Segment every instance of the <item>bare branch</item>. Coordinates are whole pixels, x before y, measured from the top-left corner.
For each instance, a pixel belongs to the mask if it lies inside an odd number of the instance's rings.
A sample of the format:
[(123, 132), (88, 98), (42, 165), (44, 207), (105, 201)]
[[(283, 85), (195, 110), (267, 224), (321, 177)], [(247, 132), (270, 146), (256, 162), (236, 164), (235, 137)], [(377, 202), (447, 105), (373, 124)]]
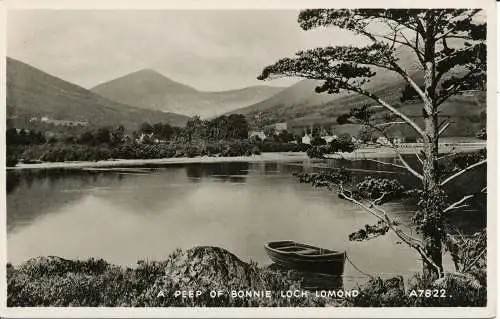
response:
[(383, 192), (381, 196), (373, 201), (374, 206), (375, 205), (379, 205), (379, 204), (383, 199), (387, 193), (388, 192)]
[[(340, 194), (346, 199), (354, 203), (363, 208), (370, 213), (381, 220), (388, 224), (388, 225), (400, 239), (408, 245), (416, 250), (425, 261), (427, 263), (435, 268), (437, 272), (439, 277), (441, 277), (441, 271), (440, 267), (435, 264), (430, 257), (426, 254), (424, 249), (421, 245), (414, 242), (412, 237), (406, 234), (401, 230), (395, 227), (393, 222), (384, 211), (378, 208), (375, 210), (372, 202), (372, 207), (366, 205), (362, 203), (350, 196), (347, 196), (343, 190), (342, 183), (340, 186)], [(376, 212), (376, 210), (380, 212), (382, 215)]]
[(405, 35), (401, 32), (400, 33), (401, 35), (405, 40), (408, 45), (409, 46), (413, 49), (419, 61), (423, 66), (424, 64), (424, 53), (419, 50), (418, 45), (419, 38), (418, 35), (419, 35), (417, 31), (416, 35), (415, 44), (416, 45), (412, 46), (411, 47), (410, 42)]
[(477, 44), (469, 47), (467, 47), (460, 49), (457, 50), (451, 54), (448, 55), (440, 59), (436, 59), (435, 63), (437, 65), (442, 62), (453, 58), (458, 55), (464, 52), (476, 49)]
[(443, 210), (443, 213), (456, 209), (466, 207), (469, 205), (460, 205), (469, 199), (475, 196), (476, 195), (466, 195), (468, 196), (464, 196), (463, 198), (447, 207), (447, 208)]
[(473, 260), (463, 267), (462, 272), (467, 272), (486, 252), (487, 248), (485, 247)]
[[(399, 228), (395, 229), (402, 235), (403, 235), (409, 239), (413, 240), (418, 243), (421, 244), (422, 242), (421, 240), (410, 235), (406, 233)], [(389, 218), (386, 212), (378, 206), (377, 205), (373, 205), (369, 207), (371, 207), (375, 209), (388, 219), (390, 219)]]
[(393, 163), (386, 162), (373, 159), (369, 159), (367, 158), (364, 160), (374, 162), (386, 165), (394, 166), (395, 167), (402, 168), (406, 169), (406, 167), (404, 165), (400, 165)]
[(451, 124), (451, 122), (446, 122), (448, 123), (444, 124), (445, 125), (441, 128), (440, 129), (438, 132), (438, 136), (440, 136)]
[[(459, 24), (457, 22), (454, 27), (444, 32), (443, 33), (442, 35), (438, 36), (436, 40), (438, 40), (442, 39), (446, 37), (458, 37), (456, 36), (449, 36), (449, 34), (455, 31)], [(475, 15), (480, 11), (482, 10), (478, 9), (474, 9), (470, 14), (466, 16), (466, 19), (468, 19), (474, 16)], [(463, 37), (466, 39), (470, 39), (470, 37)]]
[[(415, 90), (417, 92), (424, 102), (429, 102), (428, 97), (425, 93), (420, 87), (413, 79), (409, 77), (408, 73), (404, 70), (403, 70), (401, 66), (395, 62), (394, 57), (389, 54), (385, 53), (384, 55), (386, 56), (389, 62), (392, 67), (392, 70), (396, 72), (402, 76)], [(362, 34), (363, 34), (369, 38), (375, 43), (377, 43), (378, 42), (375, 36), (374, 36), (369, 32), (363, 29)], [(425, 138), (425, 137), (422, 133), (421, 135)], [(417, 132), (419, 132), (418, 129)]]
[[(442, 104), (452, 96), (460, 92), (463, 88), (465, 81), (470, 77), (474, 76), (478, 70), (477, 68), (471, 70), (462, 77), (460, 79), (461, 81), (454, 84), (441, 92), (437, 98), (436, 102), (436, 106), (438, 106)], [(438, 78), (440, 78), (439, 73), (437, 77)]]
[(406, 122), (402, 121), (396, 121), (394, 122), (389, 122), (377, 124), (374, 126), (386, 126), (398, 124), (407, 124)]
[(425, 134), (418, 124), (412, 120), (407, 116), (377, 96), (359, 87), (355, 87), (347, 84), (345, 85), (352, 91), (354, 91), (363, 95), (368, 96), (400, 118), (408, 124), (420, 135), (425, 138)]
[(415, 153), (416, 157), (421, 164), (423, 165), (423, 161), (418, 153)]
[(444, 180), (440, 185), (443, 186), (445, 185), (454, 179), (460, 176), (470, 170), (474, 168), (483, 164), (486, 164), (487, 160), (488, 159), (484, 159), (472, 165), (471, 165), (464, 169), (458, 172)]
[(399, 160), (400, 160), (408, 171), (421, 180), (423, 180), (423, 176), (412, 168), (404, 159), (398, 150), (397, 151), (398, 148), (390, 139), (385, 131), (381, 129), (380, 128), (368, 123), (365, 124), (381, 133), (389, 142)]
[(438, 160), (441, 160), (448, 157), (453, 156), (459, 154), (457, 153), (450, 153), (446, 154), (440, 157), (438, 157)]

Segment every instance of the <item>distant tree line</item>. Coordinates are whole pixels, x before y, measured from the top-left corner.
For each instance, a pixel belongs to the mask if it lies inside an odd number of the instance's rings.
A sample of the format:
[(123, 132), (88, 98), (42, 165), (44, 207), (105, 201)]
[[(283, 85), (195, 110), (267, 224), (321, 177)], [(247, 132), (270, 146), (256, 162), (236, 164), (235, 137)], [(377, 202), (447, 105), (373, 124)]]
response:
[(256, 136), (249, 138), (249, 125), (245, 117), (239, 114), (221, 116), (213, 119), (202, 120), (198, 117), (191, 118), (184, 127), (178, 127), (172, 126), (167, 123), (142, 123), (137, 131), (127, 132), (123, 126), (97, 128), (87, 130), (78, 134), (63, 134), (55, 135), (50, 132), (43, 132), (11, 128), (7, 130), (7, 166), (15, 166), (18, 162), (31, 163), (41, 161), (51, 162), (74, 161), (94, 161), (112, 159), (151, 159), (175, 157), (214, 156), (247, 156), (264, 152), (275, 152), (306, 151), (312, 146), (301, 143), (300, 138), (286, 131), (271, 134), (263, 140)]

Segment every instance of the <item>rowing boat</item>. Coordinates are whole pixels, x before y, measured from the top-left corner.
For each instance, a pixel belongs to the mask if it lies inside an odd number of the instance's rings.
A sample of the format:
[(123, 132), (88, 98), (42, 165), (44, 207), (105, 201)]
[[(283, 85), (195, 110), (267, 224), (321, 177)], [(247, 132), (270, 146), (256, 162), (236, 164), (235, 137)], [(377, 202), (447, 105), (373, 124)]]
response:
[(266, 253), (267, 253), (273, 262), (282, 267), (292, 269), (308, 272), (328, 274), (333, 275), (342, 275), (343, 273), (346, 254), (345, 252), (335, 251), (297, 242), (290, 240), (284, 240), (282, 241), (277, 241), (269, 242), (264, 245)]

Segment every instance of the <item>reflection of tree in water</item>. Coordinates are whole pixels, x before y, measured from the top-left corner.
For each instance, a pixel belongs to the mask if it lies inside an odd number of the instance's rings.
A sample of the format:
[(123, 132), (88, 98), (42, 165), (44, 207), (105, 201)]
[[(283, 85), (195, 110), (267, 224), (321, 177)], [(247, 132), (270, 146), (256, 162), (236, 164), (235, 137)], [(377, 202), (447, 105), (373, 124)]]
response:
[(30, 223), (36, 218), (43, 215), (48, 212), (52, 212), (56, 211), (61, 207), (75, 201), (77, 201), (87, 194), (83, 189), (90, 187), (100, 187), (108, 185), (122, 179), (124, 175), (101, 171), (89, 171), (78, 169), (61, 169), (37, 169), (15, 170), (8, 170), (6, 174), (7, 204), (7, 228), (9, 232), (16, 226), (15, 221), (20, 220), (23, 225)]
[(20, 176), (14, 171), (7, 171), (6, 174), (6, 188), (7, 194), (8, 194), (14, 190), (15, 190), (21, 180)]
[(245, 162), (227, 162), (229, 163), (190, 164), (185, 166), (186, 175), (189, 177), (191, 181), (196, 182), (204, 178), (208, 178), (223, 182), (242, 183), (246, 182), (246, 175), (248, 175), (249, 163)]
[(47, 187), (54, 187), (63, 180), (69, 177), (74, 178), (78, 178), (81, 182), (85, 184), (91, 181), (95, 183), (103, 176), (110, 178), (115, 178), (119, 180), (123, 179), (123, 175), (113, 173), (112, 171), (95, 171), (78, 169), (58, 168), (53, 168), (49, 169), (34, 169), (12, 170), (8, 170), (6, 174), (7, 194), (8, 194), (16, 190), (20, 185), (24, 185), (30, 188), (32, 187), (34, 182), (43, 183), (47, 183)]

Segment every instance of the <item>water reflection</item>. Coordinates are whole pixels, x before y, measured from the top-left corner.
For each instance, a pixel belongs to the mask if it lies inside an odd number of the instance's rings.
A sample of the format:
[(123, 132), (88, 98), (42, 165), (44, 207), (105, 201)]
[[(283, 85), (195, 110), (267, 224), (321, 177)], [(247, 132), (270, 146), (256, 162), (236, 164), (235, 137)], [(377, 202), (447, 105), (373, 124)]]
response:
[[(346, 164), (329, 160), (289, 163), (277, 162), (198, 164), (160, 166), (118, 170), (51, 169), (47, 170), (8, 170), (7, 175), (7, 200), (8, 260), (16, 264), (37, 255), (56, 255), (68, 258), (102, 257), (116, 264), (134, 265), (138, 259), (160, 260), (165, 258), (176, 248), (188, 248), (198, 245), (211, 245), (226, 248), (245, 261), (254, 260), (261, 264), (270, 264), (263, 247), (265, 241), (290, 239), (334, 250), (347, 250), (350, 259), (368, 273), (392, 275), (420, 270), (416, 253), (404, 245), (398, 244), (393, 233), (367, 242), (349, 242), (348, 235), (366, 224), (375, 223), (375, 218), (354, 205), (340, 199), (331, 192), (298, 183), (292, 174), (303, 171), (330, 171)], [(464, 232), (475, 231), (486, 225), (485, 198), (477, 195), (466, 210), (454, 212), (451, 218), (453, 225)], [(377, 175), (400, 179), (410, 187), (419, 183), (397, 168), (372, 162), (356, 161), (348, 162), (355, 178), (361, 181), (372, 170), (383, 171)], [(471, 191), (479, 191), (486, 179), (486, 170), (482, 168), (464, 175), (448, 186), (451, 196), (458, 199)], [(415, 204), (408, 202), (388, 203), (387, 211), (403, 222), (409, 222)], [(346, 264), (344, 286), (353, 286), (357, 281), (358, 272)]]
[(240, 183), (244, 183), (246, 179), (246, 175), (248, 174), (249, 163), (245, 162), (228, 162), (230, 163), (198, 164), (190, 164), (185, 167), (186, 171), (186, 175), (194, 182), (199, 182), (203, 178), (211, 178), (211, 179), (223, 182)]

